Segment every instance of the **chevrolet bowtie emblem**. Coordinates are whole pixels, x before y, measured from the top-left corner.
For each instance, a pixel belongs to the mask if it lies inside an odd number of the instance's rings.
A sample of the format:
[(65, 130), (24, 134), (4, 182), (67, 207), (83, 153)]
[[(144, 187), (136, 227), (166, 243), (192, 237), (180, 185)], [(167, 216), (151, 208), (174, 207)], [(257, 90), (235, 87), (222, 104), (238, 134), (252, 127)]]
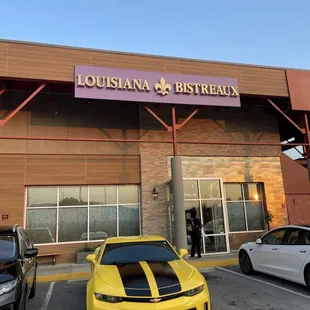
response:
[(150, 299), (150, 302), (155, 303), (157, 303), (161, 301), (161, 298), (153, 298), (155, 299)]

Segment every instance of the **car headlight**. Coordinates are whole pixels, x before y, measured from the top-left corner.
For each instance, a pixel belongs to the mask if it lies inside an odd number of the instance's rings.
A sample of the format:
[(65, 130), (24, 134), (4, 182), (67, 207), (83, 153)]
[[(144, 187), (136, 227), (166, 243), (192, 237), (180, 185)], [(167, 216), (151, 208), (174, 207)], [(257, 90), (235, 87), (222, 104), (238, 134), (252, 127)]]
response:
[(95, 294), (96, 299), (100, 300), (101, 301), (107, 302), (114, 303), (122, 302), (122, 298), (120, 297), (107, 295), (96, 293)]
[(17, 283), (17, 279), (16, 279), (0, 284), (0, 296), (11, 291), (13, 289), (14, 289)]
[(204, 285), (200, 285), (202, 286), (199, 286), (190, 290), (187, 291), (183, 294), (186, 296), (193, 296), (198, 294), (202, 292), (204, 288)]

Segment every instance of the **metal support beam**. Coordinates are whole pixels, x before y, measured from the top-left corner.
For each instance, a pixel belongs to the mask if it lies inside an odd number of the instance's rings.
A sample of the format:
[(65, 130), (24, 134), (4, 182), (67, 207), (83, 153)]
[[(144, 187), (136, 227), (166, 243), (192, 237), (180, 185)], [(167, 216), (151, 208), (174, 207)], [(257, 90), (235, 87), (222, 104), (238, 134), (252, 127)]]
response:
[(176, 131), (177, 130), (176, 125), (176, 116), (175, 107), (176, 106), (172, 105), (172, 128), (173, 144), (173, 153), (175, 157), (176, 155), (177, 157), (178, 153), (177, 136)]
[(144, 105), (144, 108), (156, 119), (170, 132), (172, 131), (172, 127), (167, 125), (156, 113), (151, 110), (148, 106)]
[(13, 117), (29, 102), (47, 85), (45, 84), (43, 84), (39, 87), (25, 100), (12, 112), (4, 119), (2, 120), (0, 120), (0, 126), (3, 126)]
[(176, 127), (178, 129), (180, 129), (187, 124), (187, 122), (193, 118), (197, 113), (199, 110), (199, 108), (197, 109), (190, 114), (181, 124), (177, 124)]
[[(146, 140), (136, 139), (118, 139), (110, 138), (112, 139), (92, 138), (79, 138), (57, 137), (31, 136), (0, 136), (0, 140), (22, 140), (47, 141), (80, 142), (114, 142), (137, 143), (171, 143), (175, 142), (171, 139), (165, 140), (156, 140), (150, 139)], [(180, 144), (190, 144), (213, 145), (232, 145), (255, 146), (283, 146), (283, 145), (292, 147), (299, 146), (310, 146), (310, 143), (285, 143), (287, 144), (268, 142), (246, 142), (216, 141), (208, 141), (186, 140), (176, 141)]]
[(310, 146), (309, 148), (310, 138), (310, 134), (308, 120), (308, 116), (306, 112), (303, 117), (303, 121), (305, 129), (305, 142), (309, 143), (308, 144), (304, 149), (305, 149), (306, 159), (308, 174), (308, 179), (310, 183)]
[(293, 125), (302, 133), (305, 134), (305, 130), (299, 126), (289, 117), (273, 102), (269, 99), (266, 100), (278, 111)]
[(174, 220), (175, 230), (175, 234), (176, 248), (179, 252), (180, 249), (187, 249), (187, 238), (186, 227), (185, 210), (184, 193), (183, 184), (182, 163), (182, 159), (179, 157), (173, 157), (171, 160), (172, 189), (173, 195)]

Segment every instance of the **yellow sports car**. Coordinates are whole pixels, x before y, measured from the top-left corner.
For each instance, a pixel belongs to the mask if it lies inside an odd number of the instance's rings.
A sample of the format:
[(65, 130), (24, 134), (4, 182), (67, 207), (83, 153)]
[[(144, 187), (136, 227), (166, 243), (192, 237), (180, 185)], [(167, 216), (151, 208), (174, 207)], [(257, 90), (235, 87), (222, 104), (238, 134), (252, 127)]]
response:
[(135, 310), (146, 310), (151, 309), (166, 310), (200, 310), (211, 309), (209, 290), (205, 279), (199, 271), (181, 258), (187, 254), (187, 250), (180, 250), (178, 254), (167, 240), (160, 236), (139, 236), (135, 237), (123, 237), (107, 238), (103, 245), (97, 248), (94, 254), (88, 255), (87, 260), (91, 262), (92, 275), (87, 285), (86, 310), (114, 310), (118, 309)]

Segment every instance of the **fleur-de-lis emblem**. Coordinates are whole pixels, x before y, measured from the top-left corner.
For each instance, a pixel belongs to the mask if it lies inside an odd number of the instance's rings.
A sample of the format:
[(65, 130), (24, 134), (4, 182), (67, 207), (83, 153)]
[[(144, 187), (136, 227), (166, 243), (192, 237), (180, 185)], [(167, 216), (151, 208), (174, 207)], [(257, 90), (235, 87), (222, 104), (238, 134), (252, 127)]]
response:
[(160, 83), (155, 83), (155, 88), (158, 92), (158, 94), (161, 94), (163, 96), (167, 95), (171, 89), (171, 85), (167, 83), (166, 82), (164, 78), (162, 77), (161, 76)]

